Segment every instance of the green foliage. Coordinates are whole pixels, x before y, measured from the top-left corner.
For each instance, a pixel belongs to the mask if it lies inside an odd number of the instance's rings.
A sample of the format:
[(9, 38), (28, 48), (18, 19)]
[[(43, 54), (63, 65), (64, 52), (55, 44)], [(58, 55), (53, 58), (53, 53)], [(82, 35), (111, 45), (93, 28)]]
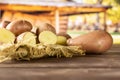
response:
[(109, 6), (107, 5), (112, 6), (112, 8), (107, 10), (107, 18), (113, 22), (116, 23), (116, 22), (120, 22), (120, 0), (84, 0), (85, 3), (93, 4), (97, 3), (96, 4), (100, 1), (102, 1), (102, 3), (100, 4), (104, 5)]
[(116, 0), (114, 1), (118, 4), (120, 4), (120, 0)]
[(113, 7), (107, 11), (108, 16), (109, 17), (107, 18), (111, 20), (115, 23), (120, 21), (120, 7), (119, 3), (120, 5), (120, 0), (103, 0), (103, 5), (111, 5)]

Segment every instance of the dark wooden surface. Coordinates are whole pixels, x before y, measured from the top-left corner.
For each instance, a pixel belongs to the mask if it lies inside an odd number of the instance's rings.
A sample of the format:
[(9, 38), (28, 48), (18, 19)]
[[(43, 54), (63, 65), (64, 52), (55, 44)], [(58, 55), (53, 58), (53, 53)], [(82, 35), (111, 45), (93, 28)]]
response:
[(113, 47), (109, 50), (103, 54), (101, 55), (90, 55), (78, 57), (68, 58), (57, 58), (59, 59), (53, 58), (46, 58), (37, 60), (29, 61), (8, 61), (0, 64), (0, 80), (120, 80), (120, 45), (113, 45)]

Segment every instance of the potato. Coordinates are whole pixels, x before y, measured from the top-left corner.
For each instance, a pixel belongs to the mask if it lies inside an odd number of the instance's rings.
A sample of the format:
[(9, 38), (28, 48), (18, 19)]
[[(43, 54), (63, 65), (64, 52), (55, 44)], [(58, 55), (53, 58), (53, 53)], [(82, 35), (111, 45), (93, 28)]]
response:
[(83, 49), (85, 49), (87, 53), (101, 53), (106, 51), (111, 48), (112, 44), (113, 44), (113, 40), (110, 34), (107, 32), (101, 30), (98, 30), (91, 32), (77, 37), (72, 39), (67, 40), (67, 44), (69, 45), (73, 45), (77, 46), (82, 45)]
[(44, 31), (40, 33), (38, 37), (39, 41), (44, 44), (46, 45), (47, 44), (56, 44), (57, 40), (57, 37), (53, 32), (49, 31)]
[(32, 24), (29, 22), (25, 20), (16, 20), (12, 22), (7, 25), (6, 29), (7, 29), (14, 33), (15, 35), (16, 36), (17, 36), (24, 32), (31, 31), (32, 27)]
[(32, 45), (36, 44), (36, 37), (37, 37), (34, 33), (30, 32), (25, 32), (21, 34), (17, 37), (16, 42), (18, 43), (22, 43)]
[(6, 28), (6, 26), (11, 22), (9, 21), (2, 21), (0, 24), (0, 28)]
[(38, 36), (42, 31), (50, 31), (56, 34), (56, 30), (55, 29), (51, 24), (47, 23), (41, 23), (39, 27), (38, 27), (36, 32)]
[(67, 38), (68, 39), (72, 37), (68, 34), (66, 33), (59, 33), (56, 35), (61, 36), (63, 36)]
[(14, 44), (15, 39), (15, 35), (10, 31), (4, 28), (0, 28), (0, 44), (5, 44), (9, 43), (7, 44), (11, 43), (9, 44)]
[(67, 39), (66, 37), (62, 36), (57, 36), (57, 44), (64, 45), (66, 45)]

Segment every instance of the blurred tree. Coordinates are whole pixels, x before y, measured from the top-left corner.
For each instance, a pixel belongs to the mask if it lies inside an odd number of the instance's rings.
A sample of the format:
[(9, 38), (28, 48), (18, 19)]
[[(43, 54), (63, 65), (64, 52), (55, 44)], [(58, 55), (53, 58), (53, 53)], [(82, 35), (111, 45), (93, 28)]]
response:
[(120, 22), (120, 0), (103, 0), (103, 3), (101, 4), (107, 5), (111, 5), (113, 7), (107, 11), (108, 17), (109, 20), (113, 20), (111, 21), (115, 23)]
[(120, 4), (120, 0), (116, 0), (114, 1), (118, 4)]
[(120, 0), (84, 0), (84, 3), (95, 4), (99, 4), (108, 5), (112, 6), (112, 8), (108, 10), (107, 11), (107, 18), (113, 22), (114, 23), (120, 22)]

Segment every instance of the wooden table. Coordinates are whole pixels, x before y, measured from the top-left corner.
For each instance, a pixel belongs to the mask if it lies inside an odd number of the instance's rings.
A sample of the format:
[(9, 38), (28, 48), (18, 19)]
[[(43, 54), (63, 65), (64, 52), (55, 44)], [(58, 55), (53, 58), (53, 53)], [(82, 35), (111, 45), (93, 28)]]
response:
[(104, 54), (100, 55), (89, 55), (80, 57), (66, 58), (61, 58), (57, 59), (55, 58), (47, 58), (37, 60), (29, 61), (8, 61), (0, 64), (0, 80), (81, 80), (79, 79), (84, 80), (119, 80), (120, 78), (120, 51), (119, 49), (120, 45), (113, 45), (113, 47)]

